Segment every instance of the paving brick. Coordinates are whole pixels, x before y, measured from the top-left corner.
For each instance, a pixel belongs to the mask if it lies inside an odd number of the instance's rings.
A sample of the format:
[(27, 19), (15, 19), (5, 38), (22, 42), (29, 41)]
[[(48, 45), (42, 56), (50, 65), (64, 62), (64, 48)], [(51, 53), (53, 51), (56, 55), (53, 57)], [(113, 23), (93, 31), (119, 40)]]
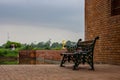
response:
[(48, 64), (50, 65), (0, 65), (0, 80), (81, 80), (79, 79), (86, 80), (112, 80), (110, 79), (115, 80), (120, 80), (120, 66), (114, 65), (100, 64), (96, 64), (95, 67), (95, 71), (91, 71), (87, 69), (89, 69), (89, 66), (87, 65), (80, 65), (79, 68), (80, 66), (79, 70), (76, 71), (72, 70), (72, 65), (66, 65), (66, 67), (62, 68), (63, 67), (59, 67), (59, 65), (52, 65)]

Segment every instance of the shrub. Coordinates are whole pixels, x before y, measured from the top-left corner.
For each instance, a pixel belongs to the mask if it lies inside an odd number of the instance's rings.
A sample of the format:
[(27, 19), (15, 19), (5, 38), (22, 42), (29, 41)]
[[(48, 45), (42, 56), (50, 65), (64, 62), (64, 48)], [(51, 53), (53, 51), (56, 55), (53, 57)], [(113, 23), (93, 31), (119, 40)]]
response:
[(18, 50), (14, 50), (6, 49), (0, 49), (0, 56), (3, 57), (17, 57), (18, 53)]

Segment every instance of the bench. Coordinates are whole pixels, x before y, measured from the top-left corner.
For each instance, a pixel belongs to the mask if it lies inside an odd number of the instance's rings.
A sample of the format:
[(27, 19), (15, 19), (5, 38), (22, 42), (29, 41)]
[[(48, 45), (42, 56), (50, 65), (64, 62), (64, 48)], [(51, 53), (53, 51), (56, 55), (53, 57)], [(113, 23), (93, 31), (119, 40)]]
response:
[(63, 63), (64, 65), (66, 61), (70, 62), (71, 61), (74, 63), (73, 68), (73, 70), (77, 70), (79, 65), (79, 64), (83, 63), (82, 64), (88, 63), (90, 66), (92, 71), (93, 69), (94, 71), (94, 67), (93, 56), (95, 44), (97, 39), (99, 39), (99, 37), (96, 37), (95, 39), (87, 41), (81, 41), (81, 40), (80, 38), (75, 46), (68, 46), (66, 47), (68, 51), (65, 53), (63, 53), (61, 54), (62, 58), (60, 65), (60, 67), (64, 67)]

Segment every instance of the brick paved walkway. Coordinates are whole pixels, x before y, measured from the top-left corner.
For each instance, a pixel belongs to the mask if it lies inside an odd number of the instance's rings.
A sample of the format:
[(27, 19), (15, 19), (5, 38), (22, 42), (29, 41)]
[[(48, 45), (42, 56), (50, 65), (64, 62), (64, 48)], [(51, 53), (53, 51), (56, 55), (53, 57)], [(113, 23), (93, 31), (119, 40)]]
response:
[(59, 65), (50, 65), (46, 64), (48, 65), (0, 65), (0, 80), (120, 80), (120, 66), (112, 65), (103, 64), (101, 65), (95, 65), (95, 69), (97, 70), (93, 71), (88, 70), (88, 67), (90, 66), (84, 65), (86, 66), (81, 66), (81, 67), (78, 71), (74, 71), (70, 68), (73, 68), (70, 66), (64, 67), (66, 68), (59, 67)]

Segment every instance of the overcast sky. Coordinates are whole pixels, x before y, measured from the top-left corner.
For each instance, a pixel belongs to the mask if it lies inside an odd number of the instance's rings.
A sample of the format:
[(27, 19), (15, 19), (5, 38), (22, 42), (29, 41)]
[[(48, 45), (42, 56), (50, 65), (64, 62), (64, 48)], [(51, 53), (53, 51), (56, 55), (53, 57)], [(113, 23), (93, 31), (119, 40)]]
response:
[(0, 0), (0, 45), (4, 43), (8, 40), (15, 41), (23, 43), (39, 42), (44, 41), (51, 39), (52, 42), (57, 42), (55, 41), (62, 42), (62, 40), (66, 40), (77, 41), (79, 37), (80, 38), (84, 39), (84, 0)]

